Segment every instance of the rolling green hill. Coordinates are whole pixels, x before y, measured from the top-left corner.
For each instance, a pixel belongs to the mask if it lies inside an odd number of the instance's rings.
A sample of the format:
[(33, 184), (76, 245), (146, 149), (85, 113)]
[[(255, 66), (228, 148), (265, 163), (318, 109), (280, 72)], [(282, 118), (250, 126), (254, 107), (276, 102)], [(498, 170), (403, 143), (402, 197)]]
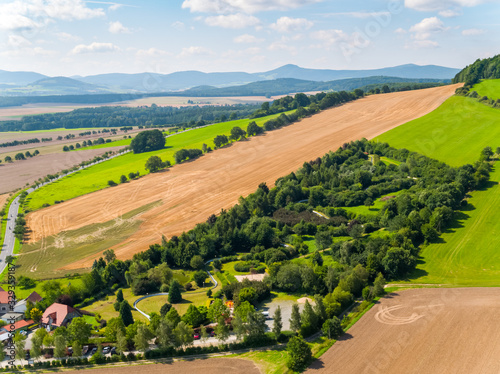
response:
[[(498, 206), (500, 206), (500, 165), (496, 165), (491, 175), (489, 188), (471, 193), (467, 206), (461, 211), (455, 214), (452, 226), (444, 232), (439, 241), (424, 248), (421, 253), (422, 262), (417, 265), (417, 269), (410, 278), (410, 283), (441, 284), (464, 286), (500, 286), (500, 219)], [(481, 150), (488, 145), (494, 149), (500, 145), (500, 110), (492, 108), (473, 99), (454, 95), (432, 113), (394, 129), (376, 138), (376, 140), (387, 142), (394, 147), (403, 147), (426, 155), (456, 166), (477, 161)], [(477, 86), (473, 90), (486, 90), (492, 96), (500, 97), (500, 84), (496, 81), (486, 81)]]
[(453, 166), (459, 166), (477, 161), (482, 149), (487, 146), (495, 148), (500, 145), (500, 110), (492, 108), (473, 99), (465, 97), (453, 96), (434, 111), (422, 117), (398, 127), (379, 136), (375, 140), (386, 142), (396, 148), (405, 148), (445, 162)]
[(485, 96), (486, 96), (491, 99), (495, 100), (500, 99), (500, 79), (494, 79), (490, 80), (484, 80), (480, 83), (474, 86), (472, 90), (477, 92), (478, 93), (480, 97)]

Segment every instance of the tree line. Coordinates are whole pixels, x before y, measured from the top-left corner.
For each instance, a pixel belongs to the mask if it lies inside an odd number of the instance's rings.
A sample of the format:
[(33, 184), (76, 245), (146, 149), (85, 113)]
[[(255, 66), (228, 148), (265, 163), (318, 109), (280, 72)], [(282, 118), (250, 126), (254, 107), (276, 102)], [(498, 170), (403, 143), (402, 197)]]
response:
[(490, 58), (481, 59), (477, 59), (473, 64), (467, 66), (463, 69), (453, 78), (452, 83), (457, 83), (464, 82), (465, 86), (471, 87), (475, 84), (480, 82), (480, 80), (485, 79), (500, 79), (500, 54)]

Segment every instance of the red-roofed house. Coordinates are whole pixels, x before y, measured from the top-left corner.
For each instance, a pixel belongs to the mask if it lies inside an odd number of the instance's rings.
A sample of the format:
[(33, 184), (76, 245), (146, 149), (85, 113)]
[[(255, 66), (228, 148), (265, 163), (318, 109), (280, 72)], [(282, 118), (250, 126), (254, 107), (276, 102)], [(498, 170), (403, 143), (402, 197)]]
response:
[(28, 301), (33, 302), (31, 303), (35, 304), (43, 299), (36, 291), (34, 291), (25, 299)]
[(41, 324), (49, 328), (65, 326), (74, 318), (82, 316), (77, 310), (69, 306), (63, 304), (55, 303), (48, 307), (43, 314), (41, 321)]
[(9, 303), (9, 294), (0, 287), (0, 315), (2, 315), (11, 311)]

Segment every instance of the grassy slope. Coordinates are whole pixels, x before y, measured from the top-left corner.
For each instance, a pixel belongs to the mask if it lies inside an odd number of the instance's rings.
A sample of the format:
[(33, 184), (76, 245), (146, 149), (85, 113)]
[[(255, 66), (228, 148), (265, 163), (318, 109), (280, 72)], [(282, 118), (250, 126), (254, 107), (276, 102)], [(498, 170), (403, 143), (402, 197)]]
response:
[[(498, 164), (491, 176), (491, 185), (487, 190), (473, 192), (466, 209), (456, 214), (452, 227), (443, 234), (440, 243), (432, 244), (422, 250), (422, 261), (411, 278), (411, 283), (427, 283), (483, 286), (500, 285), (500, 256), (498, 250), (500, 246), (500, 224), (498, 207), (500, 203), (500, 168)], [(456, 166), (474, 162), (479, 158), (480, 150), (486, 146), (497, 147), (500, 134), (500, 110), (494, 109), (470, 99), (462, 97), (452, 97), (436, 110), (430, 114), (401, 126), (378, 137), (377, 140), (388, 142), (394, 147), (400, 147), (419, 152), (447, 163)]]
[[(142, 175), (146, 174), (145, 165), (148, 158), (154, 155), (160, 156), (164, 160), (168, 160), (173, 164), (175, 163), (173, 156), (175, 152), (183, 148), (201, 148), (204, 143), (213, 148), (213, 138), (219, 134), (229, 134), (231, 129), (235, 126), (240, 126), (245, 130), (250, 120), (244, 119), (216, 124), (203, 128), (190, 131), (167, 138), (167, 148), (162, 150), (138, 154), (130, 153), (91, 167), (78, 172), (42, 188), (29, 195), (28, 210), (35, 210), (41, 208), (44, 203), (53, 204), (57, 200), (66, 200), (102, 189), (107, 187), (108, 180), (118, 181), (121, 175), (127, 175), (131, 172), (139, 171)], [(266, 121), (279, 115), (274, 115), (254, 120), (260, 125)]]
[(495, 100), (500, 98), (500, 79), (495, 79), (493, 80), (484, 80), (480, 83), (474, 86), (473, 90), (477, 92), (481, 97), (486, 96), (491, 99), (495, 99)]
[(500, 145), (500, 128), (498, 124), (500, 120), (500, 110), (489, 107), (469, 98), (454, 96), (449, 99), (437, 109), (427, 115), (396, 128), (379, 136), (375, 140), (386, 142), (396, 148), (406, 148), (445, 162), (453, 166), (459, 166), (477, 161), (481, 150), (488, 145), (494, 148)]

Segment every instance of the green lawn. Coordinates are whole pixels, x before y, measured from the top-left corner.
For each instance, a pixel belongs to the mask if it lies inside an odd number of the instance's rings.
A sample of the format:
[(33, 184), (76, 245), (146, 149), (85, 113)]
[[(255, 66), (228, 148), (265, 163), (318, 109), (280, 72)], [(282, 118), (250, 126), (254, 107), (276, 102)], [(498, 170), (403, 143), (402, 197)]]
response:
[(432, 244), (424, 248), (421, 254), (423, 262), (419, 263), (411, 281), (413, 283), (424, 283), (481, 286), (500, 286), (500, 185), (500, 164), (491, 175), (491, 186), (487, 189), (473, 192), (467, 208), (457, 213), (452, 227), (443, 234), (439, 243)]
[[(173, 164), (175, 163), (173, 156), (175, 152), (183, 148), (201, 148), (204, 143), (213, 148), (213, 138), (220, 133), (228, 135), (232, 127), (239, 126), (245, 129), (251, 120), (247, 119), (241, 119), (212, 125), (207, 127), (189, 131), (175, 135), (167, 139), (166, 148), (162, 150), (138, 154), (129, 153), (83, 170), (43, 187), (30, 194), (27, 200), (27, 208), (31, 211), (41, 208), (44, 203), (52, 205), (57, 200), (66, 200), (105, 188), (109, 180), (119, 181), (120, 176), (139, 171), (141, 175), (146, 174), (145, 165), (148, 158), (154, 155), (160, 156), (164, 160), (168, 160)], [(254, 120), (260, 125), (272, 118), (279, 116), (278, 114), (257, 119)]]
[(476, 91), (481, 97), (483, 96), (487, 96), (488, 98), (496, 100), (496, 99), (500, 99), (500, 79), (495, 79), (491, 80), (484, 80), (480, 83), (475, 85), (471, 91)]
[[(500, 181), (500, 167), (496, 164), (496, 170), (492, 173), (490, 186), (486, 189), (473, 192), (468, 205), (464, 210), (455, 214), (455, 219), (451, 226), (441, 237), (438, 242), (423, 248), (417, 269), (410, 278), (410, 282), (415, 283), (441, 284), (467, 286), (500, 286), (500, 280), (500, 208), (500, 190), (498, 182)], [(459, 166), (477, 161), (481, 151), (485, 146), (490, 146), (494, 149), (500, 145), (500, 111), (468, 98), (455, 96), (449, 99), (436, 110), (425, 116), (398, 127), (376, 138), (376, 140), (387, 142), (395, 148), (406, 148), (442, 161), (454, 166)], [(500, 81), (480, 83), (480, 89), (495, 87), (496, 97), (500, 97)]]
[(453, 166), (459, 166), (469, 163), (473, 163), (478, 160), (482, 149), (488, 145), (494, 149), (500, 145), (500, 111), (478, 102), (474, 99), (458, 96), (453, 96), (446, 101), (436, 110), (420, 118), (402, 125), (379, 136), (375, 140), (389, 143), (393, 148), (405, 148), (445, 162)]
[[(15, 292), (17, 300), (23, 299), (30, 295), (34, 291), (43, 296), (42, 286), (49, 280), (44, 281), (36, 281), (36, 286), (33, 288), (24, 289), (16, 286)], [(82, 285), (81, 277), (76, 277), (74, 278), (67, 278), (57, 279), (60, 283), (62, 287), (64, 287), (71, 283), (71, 285), (78, 286)], [(1, 284), (1, 286), (4, 290), (8, 290), (8, 284)]]
[(391, 196), (396, 196), (407, 190), (401, 190), (396, 192), (395, 192), (384, 195), (374, 201), (374, 205), (370, 207), (365, 206), (361, 205), (362, 206), (348, 207), (342, 207), (342, 209), (357, 215), (376, 215), (383, 207), (388, 200), (382, 201), (382, 199)]

